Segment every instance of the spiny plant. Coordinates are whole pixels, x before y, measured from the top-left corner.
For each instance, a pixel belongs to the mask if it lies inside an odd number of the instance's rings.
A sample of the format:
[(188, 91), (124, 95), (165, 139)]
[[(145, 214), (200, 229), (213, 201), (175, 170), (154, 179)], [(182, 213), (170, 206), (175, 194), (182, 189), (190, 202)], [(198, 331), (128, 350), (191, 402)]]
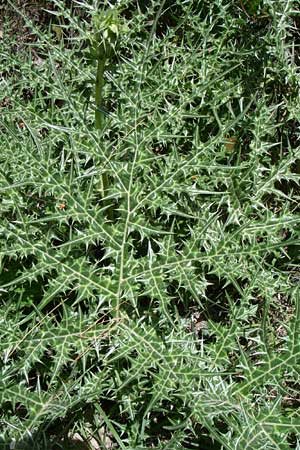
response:
[(63, 448), (69, 435), (76, 432), (89, 444), (92, 435), (102, 448), (137, 449), (299, 449), (299, 361), (300, 357), (299, 260), (299, 148), (298, 129), (300, 120), (298, 46), (295, 25), (299, 12), (296, 2), (263, 1), (264, 18), (259, 21), (245, 13), (239, 2), (226, 0), (178, 1), (74, 1), (69, 9), (63, 1), (53, 0), (49, 9), (55, 27), (41, 28), (20, 11), (32, 38), (20, 52), (12, 37), (4, 38), (1, 53), (1, 163), (0, 172), (1, 212), (1, 320), (0, 434), (3, 446), (15, 445), (20, 448)]

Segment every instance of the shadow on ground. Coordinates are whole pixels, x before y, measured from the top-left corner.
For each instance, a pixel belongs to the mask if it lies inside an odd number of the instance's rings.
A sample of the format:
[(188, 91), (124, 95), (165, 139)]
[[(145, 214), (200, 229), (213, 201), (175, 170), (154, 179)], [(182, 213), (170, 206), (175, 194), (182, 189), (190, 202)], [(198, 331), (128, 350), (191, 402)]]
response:
[(0, 450), (90, 450), (93, 448), (78, 439), (65, 439), (55, 443), (55, 439), (50, 440), (46, 438), (39, 437), (37, 438), (33, 437), (20, 441), (17, 443), (13, 441), (7, 442), (0, 440)]

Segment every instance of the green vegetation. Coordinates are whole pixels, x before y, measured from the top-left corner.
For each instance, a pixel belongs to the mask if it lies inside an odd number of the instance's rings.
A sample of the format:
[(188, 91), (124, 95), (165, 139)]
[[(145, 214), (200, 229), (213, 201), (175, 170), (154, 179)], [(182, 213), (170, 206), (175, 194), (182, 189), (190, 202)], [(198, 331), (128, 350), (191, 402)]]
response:
[[(88, 448), (96, 448), (92, 436), (101, 449), (244, 450), (300, 448), (299, 379), (300, 373), (299, 236), (300, 226), (299, 203), (300, 157), (299, 134), (300, 109), (299, 86), (299, 1), (176, 0), (64, 1), (47, 1), (47, 23), (42, 23), (18, 10), (24, 34), (10, 33), (10, 15), (4, 23), (1, 49), (0, 182), (1, 295), (0, 338), (0, 447), (25, 449), (70, 448), (70, 435), (80, 436)], [(10, 9), (20, 5), (12, 0)]]

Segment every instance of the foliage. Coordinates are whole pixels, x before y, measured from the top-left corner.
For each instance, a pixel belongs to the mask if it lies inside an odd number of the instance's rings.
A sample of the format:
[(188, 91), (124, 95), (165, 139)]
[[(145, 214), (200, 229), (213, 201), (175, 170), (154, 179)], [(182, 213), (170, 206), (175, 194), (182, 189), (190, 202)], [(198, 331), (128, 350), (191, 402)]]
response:
[[(299, 160), (299, 41), (295, 29), (299, 15), (296, 2), (264, 0), (262, 17), (250, 17), (235, 0), (99, 2), (90, 0), (74, 1), (69, 10), (64, 1), (52, 0), (51, 15), (54, 27), (47, 31), (22, 14), (32, 38), (23, 50), (13, 37), (4, 38), (1, 53), (1, 162), (0, 177), (1, 207), (1, 327), (0, 428), (2, 444), (20, 441), (21, 448), (46, 448), (55, 439), (57, 449), (67, 433), (78, 432), (87, 440), (92, 433), (104, 448), (137, 449), (280, 449), (299, 448), (299, 321)], [(90, 43), (100, 16), (113, 23), (112, 35), (118, 28), (118, 46), (106, 63), (102, 98), (103, 130), (95, 129), (93, 96), (97, 62), (90, 56)], [(101, 185), (104, 174), (108, 182), (104, 199)], [(96, 38), (103, 46), (108, 35)]]

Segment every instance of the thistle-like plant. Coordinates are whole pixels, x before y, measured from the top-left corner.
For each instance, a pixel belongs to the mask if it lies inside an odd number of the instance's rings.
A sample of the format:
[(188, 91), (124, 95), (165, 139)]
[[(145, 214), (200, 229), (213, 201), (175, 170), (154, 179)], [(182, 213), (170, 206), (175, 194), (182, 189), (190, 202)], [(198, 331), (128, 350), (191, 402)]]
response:
[[(62, 447), (70, 434), (78, 433), (87, 443), (96, 438), (101, 448), (140, 449), (286, 449), (299, 447), (299, 255), (299, 112), (297, 48), (294, 26), (298, 12), (293, 2), (264, 1), (269, 14), (262, 22), (251, 21), (237, 1), (120, 1), (112, 6), (106, 2), (76, 1), (69, 10), (63, 1), (52, 0), (51, 17), (60, 19), (63, 40), (35, 24), (19, 11), (31, 32), (29, 43), (13, 54), (14, 38), (4, 38), (1, 53), (1, 147), (0, 188), (1, 202), (0, 437), (2, 445), (35, 448)], [(120, 31), (126, 22), (126, 34)]]

